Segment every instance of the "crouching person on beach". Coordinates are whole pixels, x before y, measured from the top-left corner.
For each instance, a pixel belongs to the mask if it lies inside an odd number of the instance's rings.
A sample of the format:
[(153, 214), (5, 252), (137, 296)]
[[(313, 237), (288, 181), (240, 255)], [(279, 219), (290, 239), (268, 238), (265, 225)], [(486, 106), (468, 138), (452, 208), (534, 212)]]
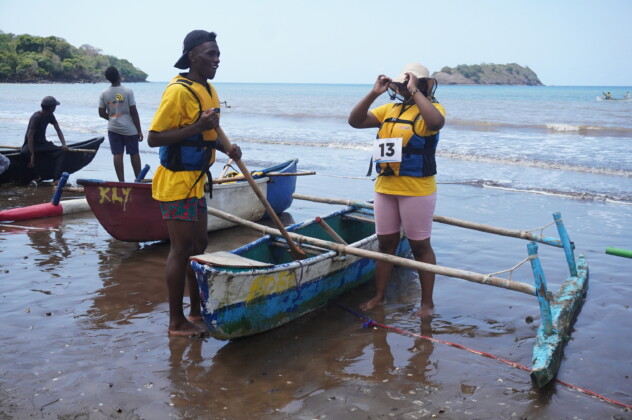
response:
[[(445, 110), (435, 99), (436, 80), (429, 78), (429, 71), (420, 64), (414, 63), (405, 66), (403, 72), (394, 79), (380, 74), (371, 90), (351, 111), (348, 121), (353, 128), (378, 128), (378, 139), (374, 148), (373, 158), (378, 176), (375, 183), (374, 204), (376, 230), (380, 252), (392, 255), (396, 253), (402, 227), (409, 241), (415, 260), (432, 264), (437, 263), (430, 241), (432, 223), (436, 200), (436, 188), (435, 177), (436, 171), (435, 152), (439, 136), (438, 132), (444, 125)], [(393, 264), (377, 260), (376, 271), (376, 295), (360, 306), (364, 310), (370, 310), (383, 303)], [(421, 285), (422, 305), (415, 315), (423, 317), (431, 316), (434, 312), (433, 292), (435, 277), (433, 273), (419, 271)], [(369, 111), (370, 107), (377, 98), (389, 89), (393, 92), (390, 96), (392, 101), (397, 98), (401, 102), (385, 104)]]
[[(220, 56), (215, 33), (199, 30), (188, 33), (184, 40), (183, 54), (174, 67), (190, 70), (174, 77), (163, 93), (162, 99), (149, 128), (148, 143), (151, 147), (160, 147), (160, 164), (152, 181), (152, 197), (160, 202), (163, 217), (168, 228), (170, 243), (170, 250), (166, 265), (166, 280), (169, 298), (169, 335), (201, 337), (207, 333), (202, 320), (198, 287), (193, 271), (189, 264), (189, 257), (204, 252), (208, 243), (206, 202), (204, 192), (205, 177), (211, 182), (209, 168), (214, 161), (216, 149), (223, 151), (215, 129), (219, 127), (219, 100), (214, 87), (206, 80), (214, 78), (220, 61)], [(187, 279), (190, 298), (190, 310), (188, 318), (184, 316), (183, 301), (185, 286)], [(241, 149), (233, 144), (226, 153), (234, 160), (241, 159)]]

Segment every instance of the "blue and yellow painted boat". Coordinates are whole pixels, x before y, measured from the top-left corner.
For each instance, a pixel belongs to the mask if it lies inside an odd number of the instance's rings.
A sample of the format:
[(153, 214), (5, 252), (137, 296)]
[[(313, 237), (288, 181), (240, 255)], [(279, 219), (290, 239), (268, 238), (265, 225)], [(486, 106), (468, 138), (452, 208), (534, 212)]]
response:
[[(308, 257), (301, 260), (293, 260), (285, 240), (268, 235), (229, 253), (202, 254), (191, 259), (201, 293), (203, 317), (212, 337), (224, 340), (255, 334), (280, 326), (320, 307), (341, 294), (373, 278), (375, 267), (375, 260), (347, 254), (316, 246), (300, 245)], [(350, 246), (360, 249), (377, 251), (377, 241), (372, 210), (358, 209), (349, 207), (321, 218)], [(287, 227), (288, 232), (324, 240), (331, 240), (330, 234), (315, 219)], [(410, 251), (407, 240), (401, 240), (397, 255), (407, 255)]]

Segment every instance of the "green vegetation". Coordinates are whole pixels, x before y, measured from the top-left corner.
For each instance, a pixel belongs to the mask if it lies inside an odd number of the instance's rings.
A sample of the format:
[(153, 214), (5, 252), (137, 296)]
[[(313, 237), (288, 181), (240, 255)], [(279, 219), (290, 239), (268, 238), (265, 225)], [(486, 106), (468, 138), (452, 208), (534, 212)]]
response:
[(537, 75), (528, 66), (524, 67), (515, 63), (505, 64), (488, 64), (484, 63), (479, 65), (459, 65), (453, 68), (447, 66), (432, 75), (442, 84), (462, 84), (485, 85), (522, 85), (541, 86), (542, 84)]
[(146, 82), (147, 74), (133, 66), (129, 61), (111, 56), (101, 54), (100, 50), (86, 44), (76, 48), (61, 38), (52, 36), (46, 37), (38, 37), (25, 34), (21, 35), (16, 35), (0, 31), (0, 82), (76, 82), (80, 83), (105, 81), (104, 70), (110, 66), (116, 66), (125, 82)]

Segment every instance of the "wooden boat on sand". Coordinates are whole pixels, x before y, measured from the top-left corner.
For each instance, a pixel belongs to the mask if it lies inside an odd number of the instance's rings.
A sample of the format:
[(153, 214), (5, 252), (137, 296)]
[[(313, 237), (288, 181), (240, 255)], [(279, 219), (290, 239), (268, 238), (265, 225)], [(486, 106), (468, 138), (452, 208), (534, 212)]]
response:
[[(112, 237), (121, 241), (136, 242), (168, 240), (169, 236), (166, 225), (162, 219), (159, 202), (153, 199), (151, 193), (151, 182), (117, 182), (89, 179), (78, 179), (77, 183), (83, 186), (88, 203), (99, 222)], [(207, 205), (235, 214), (248, 220), (259, 220), (265, 216), (265, 209), (247, 182), (240, 180), (235, 182), (213, 185), (212, 198), (207, 197)], [(253, 177), (276, 213), (283, 213), (291, 204), (296, 185), (296, 171), (298, 159), (294, 159), (253, 173)], [(208, 217), (207, 230), (212, 231), (234, 226), (233, 223), (214, 217)], [(279, 176), (270, 176), (271, 173)]]
[[(324, 305), (333, 298), (373, 278), (375, 267), (373, 260), (350, 255), (339, 255), (336, 251), (314, 246), (304, 246), (303, 250), (309, 258), (296, 261), (291, 258), (286, 241), (269, 235), (233, 251), (199, 255), (192, 258), (192, 265), (196, 274), (203, 302), (202, 309), (205, 322), (213, 337), (224, 340), (250, 335), (271, 329), (286, 323)], [(372, 211), (350, 207), (321, 218), (354, 248), (377, 251), (377, 241)], [(329, 234), (313, 219), (287, 228), (288, 232), (307, 236), (313, 238), (330, 239)], [(407, 241), (401, 240), (397, 255), (407, 255), (410, 251)]]
[[(0, 152), (10, 160), (9, 168), (4, 172), (0, 174), (0, 184), (12, 182), (23, 184), (27, 184), (39, 176), (43, 180), (53, 179), (55, 167), (57, 162), (53, 161), (37, 162), (37, 174), (32, 168), (28, 168), (28, 163), (26, 155), (21, 154), (20, 150), (16, 150), (4, 151)], [(104, 141), (104, 137), (98, 137), (72, 144), (67, 144), (70, 150), (61, 157), (63, 160), (62, 171), (71, 174), (76, 172), (88, 165), (94, 158), (102, 142)]]
[[(537, 297), (540, 309), (542, 323), (538, 329), (533, 351), (533, 367), (530, 374), (533, 386), (539, 389), (553, 379), (560, 365), (563, 347), (571, 332), (572, 323), (582, 304), (587, 289), (589, 274), (587, 263), (583, 255), (575, 259), (574, 248), (559, 213), (552, 214), (559, 238), (547, 237), (532, 230), (513, 230), (435, 215), (433, 221), (488, 233), (528, 240), (528, 257), (511, 269), (488, 274), (429, 264), (376, 252), (376, 239), (372, 215), (372, 204), (347, 200), (327, 199), (294, 194), (295, 198), (350, 206), (323, 218), (326, 223), (320, 224), (316, 219), (288, 227), (288, 233), (308, 255), (306, 259), (293, 261), (278, 230), (247, 221), (215, 209), (208, 208), (209, 213), (260, 231), (267, 234), (263, 238), (227, 253), (202, 254), (191, 258), (191, 265), (195, 271), (202, 298), (202, 307), (204, 320), (212, 336), (219, 339), (231, 339), (254, 334), (279, 326), (315, 309), (349, 289), (366, 281), (373, 276), (374, 260), (382, 260), (401, 266), (516, 291)], [(554, 297), (548, 292), (545, 277), (538, 255), (538, 244), (563, 248), (570, 274)], [(527, 262), (531, 264), (535, 285), (498, 277), (502, 273), (511, 273), (522, 264)], [(401, 240), (397, 255), (405, 254), (409, 247), (406, 240)], [(338, 242), (325, 241), (325, 238), (339, 237)], [(324, 226), (329, 226), (335, 233), (329, 234)]]

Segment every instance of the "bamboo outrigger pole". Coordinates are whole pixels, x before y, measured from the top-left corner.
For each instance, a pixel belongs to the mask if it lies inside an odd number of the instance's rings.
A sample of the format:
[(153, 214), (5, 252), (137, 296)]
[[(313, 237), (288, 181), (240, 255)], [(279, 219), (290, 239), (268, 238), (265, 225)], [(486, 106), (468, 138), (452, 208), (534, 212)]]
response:
[[(452, 225), (460, 227), (499, 235), (503, 236), (514, 237), (542, 243), (556, 247), (563, 248), (562, 241), (554, 238), (537, 235), (529, 231), (508, 229), (473, 222), (439, 215), (433, 215), (433, 221), (440, 223)], [(373, 209), (373, 203), (333, 198), (326, 198), (294, 193), (292, 198), (309, 201), (331, 204), (338, 204), (362, 208)]]
[[(290, 176), (296, 176), (315, 175), (317, 172), (311, 171), (309, 172), (293, 172), (289, 173), (273, 172), (269, 172), (265, 174), (265, 177)], [(222, 177), (226, 174), (223, 174), (218, 178), (213, 179), (213, 184), (218, 184), (243, 180), (247, 178), (243, 175), (239, 175), (232, 177)]]
[[(351, 246), (323, 240), (286, 231), (284, 232), (299, 243), (306, 243), (333, 250), (343, 254), (348, 254), (371, 259), (383, 261), (396, 265), (409, 268), (462, 279), (477, 283), (485, 284), (521, 292), (535, 297), (536, 291), (532, 285), (468, 271), (453, 268), (430, 264), (396, 256), (368, 250), (356, 248)], [(207, 210), (209, 214), (250, 228), (266, 234), (286, 237), (279, 230), (243, 219), (228, 213), (209, 207)]]
[[(241, 159), (236, 161), (237, 165), (255, 193), (265, 208), (267, 213), (277, 226), (280, 233), (287, 242), (290, 247), (290, 251), (294, 259), (302, 259), (306, 258), (306, 254), (294, 243), (273, 209), (259, 188), (243, 161)], [(218, 135), (218, 140), (223, 145), (224, 150), (228, 151), (232, 145), (221, 128), (217, 126), (216, 131)], [(209, 206), (209, 214), (211, 208)]]

